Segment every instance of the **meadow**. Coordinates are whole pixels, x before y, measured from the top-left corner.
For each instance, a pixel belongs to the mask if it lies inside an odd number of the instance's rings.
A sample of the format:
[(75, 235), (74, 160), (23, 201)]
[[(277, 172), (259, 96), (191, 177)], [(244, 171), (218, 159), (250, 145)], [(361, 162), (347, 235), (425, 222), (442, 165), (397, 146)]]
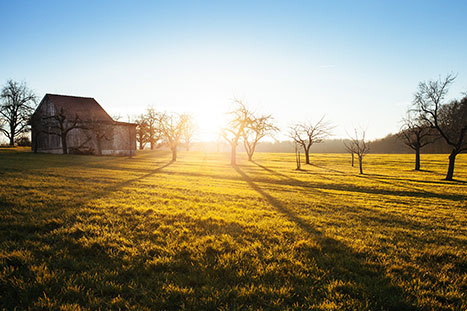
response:
[(177, 162), (170, 162), (171, 155), (163, 151), (144, 151), (132, 158), (34, 154), (24, 149), (2, 149), (0, 156), (0, 309), (7, 310), (349, 310), (467, 310), (467, 154), (458, 156), (454, 182), (443, 181), (447, 166), (447, 155), (422, 155), (422, 172), (413, 172), (413, 155), (367, 155), (362, 176), (350, 164), (350, 154), (311, 154), (312, 165), (304, 165), (302, 171), (295, 170), (294, 154), (255, 153), (254, 162), (247, 161), (244, 154), (239, 154), (238, 167), (230, 166), (228, 153), (180, 153)]

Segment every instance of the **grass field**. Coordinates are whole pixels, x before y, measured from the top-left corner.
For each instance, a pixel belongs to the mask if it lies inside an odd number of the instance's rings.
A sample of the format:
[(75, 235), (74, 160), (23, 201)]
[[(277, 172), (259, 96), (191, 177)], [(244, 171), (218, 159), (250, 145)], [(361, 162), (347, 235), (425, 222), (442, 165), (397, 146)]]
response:
[(447, 155), (422, 155), (422, 172), (413, 172), (413, 155), (367, 155), (363, 177), (350, 164), (350, 156), (337, 154), (312, 154), (311, 161), (315, 164), (296, 172), (293, 154), (255, 154), (255, 162), (249, 162), (240, 154), (238, 167), (230, 167), (228, 154), (181, 153), (178, 162), (171, 163), (169, 154), (162, 152), (141, 152), (133, 158), (33, 154), (19, 149), (0, 149), (0, 310), (82, 310), (86, 309), (147, 310), (467, 310), (467, 155), (458, 156), (454, 182), (443, 181), (447, 166)]

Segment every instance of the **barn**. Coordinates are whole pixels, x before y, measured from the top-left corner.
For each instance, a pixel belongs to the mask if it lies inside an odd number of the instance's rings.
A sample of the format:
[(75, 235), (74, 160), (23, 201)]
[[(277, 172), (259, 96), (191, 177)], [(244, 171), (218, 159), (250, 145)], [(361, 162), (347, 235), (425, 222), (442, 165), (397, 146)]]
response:
[(73, 154), (83, 154), (129, 156), (136, 154), (136, 124), (132, 123), (120, 122), (113, 120), (94, 98), (51, 94), (46, 94), (31, 117), (32, 143), (33, 152)]

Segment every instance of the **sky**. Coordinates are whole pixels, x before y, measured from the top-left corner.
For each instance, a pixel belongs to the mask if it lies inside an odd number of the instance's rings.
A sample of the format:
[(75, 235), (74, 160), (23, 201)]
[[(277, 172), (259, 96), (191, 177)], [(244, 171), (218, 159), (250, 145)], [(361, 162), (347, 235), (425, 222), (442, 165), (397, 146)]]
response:
[(458, 74), (448, 98), (459, 98), (467, 89), (467, 18), (467, 1), (220, 1), (19, 1), (0, 0), (0, 86), (10, 79), (26, 82), (40, 98), (49, 93), (93, 97), (113, 116), (119, 115), (123, 121), (142, 113), (149, 106), (164, 112), (192, 113), (199, 126), (198, 136), (199, 140), (215, 140), (227, 117), (226, 113), (233, 108), (232, 99), (239, 98), (258, 114), (271, 114), (282, 131), (277, 139), (286, 139), (289, 126), (299, 122), (316, 122), (323, 116), (334, 125), (333, 138), (345, 138), (355, 127), (364, 128), (369, 139), (381, 138), (400, 129), (400, 121), (411, 102), (419, 82), (438, 78), (450, 73)]

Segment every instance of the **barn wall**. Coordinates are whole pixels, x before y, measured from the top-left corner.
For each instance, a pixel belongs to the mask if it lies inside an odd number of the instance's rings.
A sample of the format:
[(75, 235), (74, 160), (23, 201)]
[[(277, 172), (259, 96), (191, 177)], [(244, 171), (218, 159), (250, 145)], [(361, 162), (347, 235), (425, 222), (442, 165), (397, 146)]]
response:
[(136, 154), (136, 130), (135, 126), (123, 125), (118, 124), (113, 126), (113, 132), (112, 139), (103, 143), (102, 154), (105, 155), (114, 155), (127, 156)]

